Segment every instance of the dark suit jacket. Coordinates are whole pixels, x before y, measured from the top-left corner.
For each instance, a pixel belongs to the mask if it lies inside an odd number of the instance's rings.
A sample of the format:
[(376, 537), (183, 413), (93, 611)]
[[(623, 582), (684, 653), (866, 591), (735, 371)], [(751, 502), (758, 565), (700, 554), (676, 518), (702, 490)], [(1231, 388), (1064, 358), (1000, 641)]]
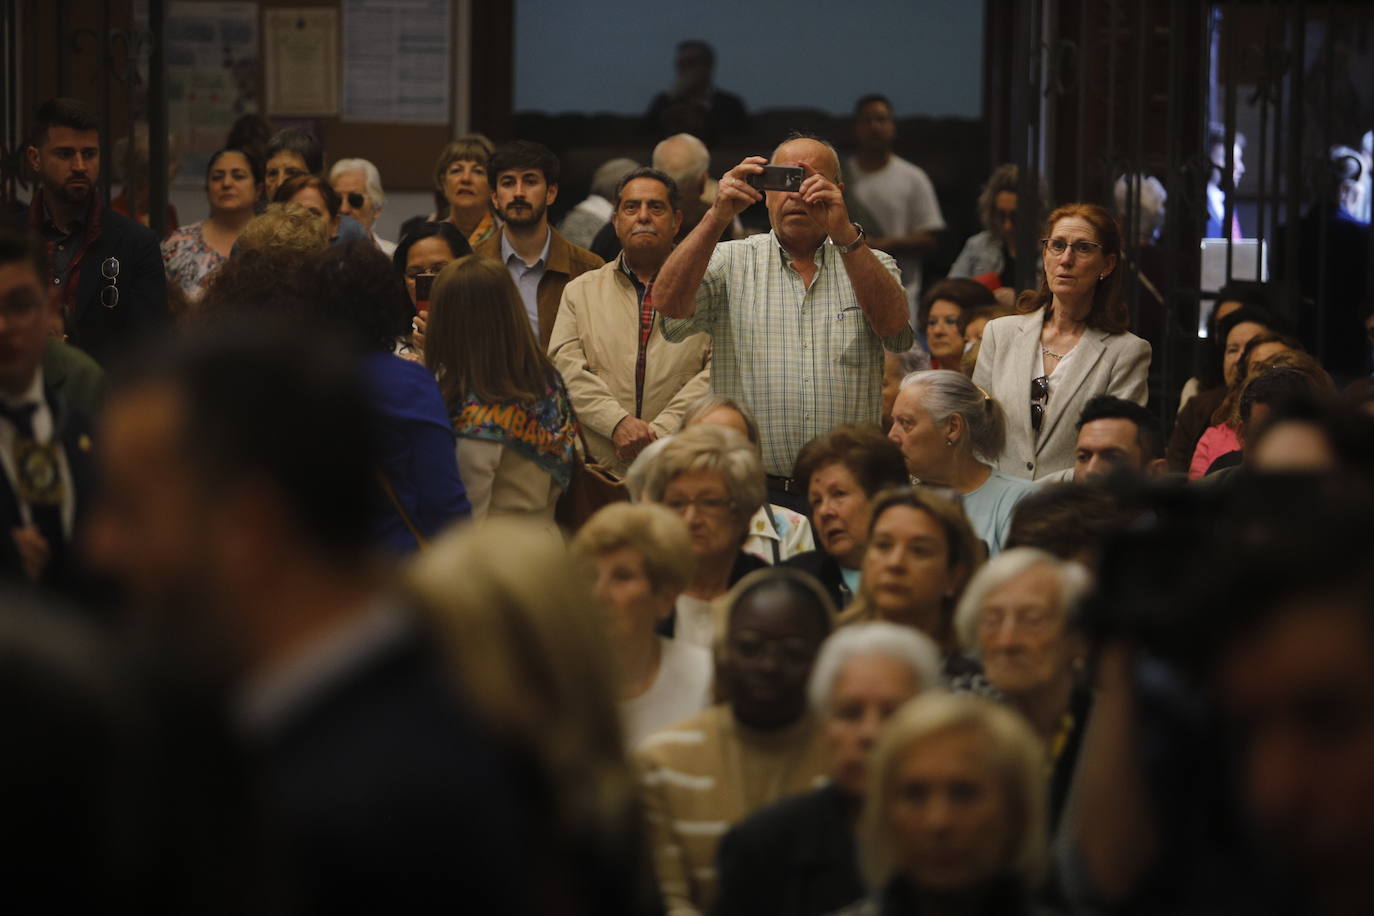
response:
[(849, 593), (838, 562), (823, 550), (818, 549), (795, 555), (784, 561), (781, 565), (809, 573), (817, 579), (832, 599), (838, 612), (843, 611), (855, 596)]
[(268, 811), (280, 840), (285, 883), (297, 903), (294, 913), (420, 913), (441, 907), (466, 912), (530, 913), (542, 870), (529, 814), (532, 792), (517, 765), (462, 700), (436, 647), (416, 624), (344, 672), (273, 730), (264, 750)]
[[(89, 585), (78, 561), (76, 548), (71, 547), (82, 528), (92, 500), (95, 480), (91, 419), (81, 411), (69, 408), (58, 387), (51, 384), (45, 377), (45, 397), (54, 419), (54, 439), (61, 443), (69, 468), (75, 493), (75, 512), (72, 538), (68, 545), (54, 553), (54, 560), (47, 569), (40, 584), (73, 599), (87, 599)], [(0, 575), (19, 581), (25, 581), (20, 555), (9, 532), (21, 524), (19, 503), (8, 475), (0, 472)]]
[[(89, 241), (80, 257), (80, 275), (67, 331), (71, 343), (90, 355), (103, 366), (141, 340), (166, 328), (169, 323), (164, 265), (157, 237), (153, 230), (107, 206), (97, 198), (88, 230)], [(119, 291), (118, 303), (112, 308), (107, 308), (100, 303), (101, 288), (110, 284), (101, 274), (101, 265), (109, 256), (117, 259), (120, 267), (114, 285)], [(42, 189), (35, 193), (28, 215), (28, 230), (37, 232), (43, 223)]]
[[(573, 278), (585, 272), (601, 267), (606, 262), (589, 251), (569, 242), (550, 226), (551, 239), (546, 269), (537, 287), (537, 301), (540, 351), (547, 352), (565, 286)], [(474, 254), (487, 259), (501, 261), (502, 232), (498, 231), (474, 247)]]
[(781, 800), (753, 814), (730, 830), (723, 839), (717, 854), (719, 893), (713, 916), (766, 916), (806, 916), (832, 913), (858, 901), (866, 892), (859, 873), (856, 844), (849, 818), (851, 802), (835, 787), (828, 785), (815, 791)]

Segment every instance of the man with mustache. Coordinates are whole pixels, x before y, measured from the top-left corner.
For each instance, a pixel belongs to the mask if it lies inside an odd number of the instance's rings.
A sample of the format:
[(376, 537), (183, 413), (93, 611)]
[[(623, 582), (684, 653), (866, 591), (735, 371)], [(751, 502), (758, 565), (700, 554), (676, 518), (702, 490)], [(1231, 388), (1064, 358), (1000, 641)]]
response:
[(57, 292), (61, 303), (61, 323), (70, 342), (104, 364), (136, 340), (168, 324), (165, 273), (156, 233), (107, 206), (95, 188), (100, 172), (99, 122), (96, 113), (77, 99), (54, 98), (42, 104), (37, 111), (25, 156), (39, 183), (28, 211), (28, 229), (45, 240), (50, 268), (44, 282)]
[(541, 143), (514, 140), (495, 149), (488, 163), (494, 207), (504, 223), (501, 231), (475, 246), (474, 254), (506, 264), (521, 296), (540, 346), (548, 348), (564, 288), (571, 279), (605, 264), (601, 258), (569, 242), (548, 223), (547, 208), (557, 200), (560, 160)]
[[(867, 247), (862, 227), (852, 221), (845, 203), (838, 157), (831, 145), (817, 138), (794, 134), (773, 151), (772, 164), (801, 167), (805, 177), (797, 191), (759, 191), (746, 180), (762, 173), (766, 158), (749, 156), (721, 178), (713, 207), (663, 265), (655, 289), (655, 305), (665, 317), (663, 335), (674, 343), (704, 331), (713, 337), (712, 391), (743, 403), (758, 420), (771, 501), (795, 507), (803, 495), (791, 477), (795, 457), (806, 442), (842, 424), (880, 422), (884, 351), (905, 352), (914, 342), (899, 271), (892, 257)], [(739, 212), (766, 198), (772, 232), (717, 244), (720, 235)]]
[(596, 460), (621, 474), (644, 447), (656, 439), (676, 432), (687, 407), (709, 390), (711, 339), (701, 336), (679, 347), (667, 344), (653, 302), (653, 284), (659, 269), (672, 251), (683, 216), (678, 186), (670, 176), (653, 168), (639, 168), (624, 176), (615, 190), (612, 222), (623, 249), (613, 262), (570, 281), (564, 291), (548, 350), (565, 381)]

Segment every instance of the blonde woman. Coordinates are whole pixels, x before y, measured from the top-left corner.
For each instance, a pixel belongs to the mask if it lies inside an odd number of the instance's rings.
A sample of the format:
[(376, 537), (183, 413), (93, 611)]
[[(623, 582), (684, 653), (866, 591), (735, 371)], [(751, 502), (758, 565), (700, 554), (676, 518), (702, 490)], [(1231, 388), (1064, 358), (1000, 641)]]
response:
[(871, 762), (868, 793), (859, 834), (865, 875), (874, 894), (867, 902), (844, 912), (853, 916), (914, 916), (919, 913), (954, 912), (976, 916), (1018, 916), (1032, 913), (1031, 896), (1046, 872), (1044, 754), (1033, 732), (1014, 711), (974, 696), (926, 692), (905, 705), (889, 723)]
[(600, 510), (580, 528), (572, 544), (575, 553), (595, 566), (596, 595), (602, 604), (610, 642), (619, 665), (619, 702), (628, 747), (633, 748), (644, 738), (704, 709), (711, 702), (712, 668), (711, 650), (659, 635), (656, 627), (672, 615), (677, 598), (690, 581), (696, 564), (686, 524), (670, 510), (653, 503), (615, 503)]
[(479, 527), (467, 526), (443, 536), (408, 568), (405, 589), (435, 627), (453, 678), (476, 711), (518, 760), (527, 762), (534, 835), (546, 838), (542, 847), (530, 850), (530, 882), (559, 903), (560, 912), (655, 912), (651, 865), (645, 851), (644, 822), (616, 708), (617, 686), (601, 615), (579, 569), (561, 545), (540, 536), (541, 527), (526, 520), (498, 519)]
[(435, 216), (453, 224), (473, 247), (489, 238), (500, 228), (491, 210), (492, 190), (487, 172), (488, 161), (494, 149), (492, 142), (483, 135), (475, 134), (458, 138), (447, 145), (436, 161), (434, 177), (437, 196), (441, 195), (446, 207)]
[(575, 420), (563, 380), (535, 340), (516, 287), (504, 265), (468, 255), (445, 266), (435, 281), (424, 351), (425, 364), (437, 377), (458, 438), (457, 461), (476, 519), (505, 514), (523, 515), (542, 521), (549, 531), (556, 531), (553, 516), (557, 498), (567, 488), (574, 467)]

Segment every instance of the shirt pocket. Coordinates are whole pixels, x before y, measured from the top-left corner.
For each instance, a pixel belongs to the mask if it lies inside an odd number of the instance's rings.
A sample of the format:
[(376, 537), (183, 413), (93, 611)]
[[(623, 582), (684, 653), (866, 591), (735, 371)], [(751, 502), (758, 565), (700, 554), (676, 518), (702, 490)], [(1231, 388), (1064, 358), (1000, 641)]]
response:
[(830, 351), (839, 365), (850, 367), (863, 367), (871, 362), (869, 351), (872, 345), (868, 328), (863, 312), (859, 306), (852, 306), (836, 312), (828, 323), (830, 336)]

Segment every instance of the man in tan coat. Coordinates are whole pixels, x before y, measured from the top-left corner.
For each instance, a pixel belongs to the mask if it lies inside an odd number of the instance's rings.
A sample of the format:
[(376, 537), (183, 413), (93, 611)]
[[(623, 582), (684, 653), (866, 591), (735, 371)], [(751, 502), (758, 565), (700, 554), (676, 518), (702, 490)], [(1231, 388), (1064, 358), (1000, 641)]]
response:
[(710, 335), (698, 335), (680, 344), (671, 344), (662, 337), (661, 321), (651, 301), (654, 277), (672, 249), (683, 216), (676, 183), (663, 172), (642, 167), (626, 175), (617, 188), (613, 221), (623, 252), (612, 262), (573, 279), (565, 287), (549, 344), (549, 352), (566, 383), (595, 458), (621, 474), (644, 447), (656, 439), (676, 432), (686, 407), (709, 391), (711, 351)]

